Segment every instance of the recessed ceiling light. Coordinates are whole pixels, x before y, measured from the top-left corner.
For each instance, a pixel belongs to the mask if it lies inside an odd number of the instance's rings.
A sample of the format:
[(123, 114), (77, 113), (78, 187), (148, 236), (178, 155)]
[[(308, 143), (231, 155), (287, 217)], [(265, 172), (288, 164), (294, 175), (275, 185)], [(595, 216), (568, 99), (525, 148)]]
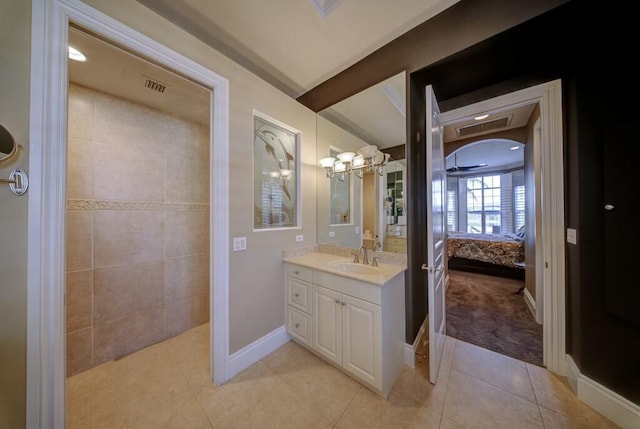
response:
[(85, 62), (86, 60), (86, 56), (81, 52), (73, 47), (69, 46), (69, 55), (68, 53), (69, 58), (76, 61)]
[(485, 119), (490, 116), (488, 115), (490, 114), (484, 114), (482, 115), (481, 115), (474, 117), (474, 120), (480, 120)]
[(510, 150), (517, 150), (521, 147), (517, 146), (514, 146), (510, 147)]

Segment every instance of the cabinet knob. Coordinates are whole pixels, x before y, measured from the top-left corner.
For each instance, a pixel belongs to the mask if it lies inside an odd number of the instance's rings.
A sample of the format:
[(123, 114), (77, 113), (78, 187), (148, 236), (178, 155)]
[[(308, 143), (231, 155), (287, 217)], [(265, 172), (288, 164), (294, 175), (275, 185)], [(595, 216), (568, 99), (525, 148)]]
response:
[(335, 303), (338, 304), (340, 303), (340, 300), (336, 299), (335, 298)]
[(294, 274), (298, 275), (299, 273), (299, 271), (297, 270), (293, 272), (295, 273)]
[(299, 297), (299, 293), (295, 293), (294, 296), (295, 297)]
[(346, 302), (341, 302), (342, 307), (343, 306), (346, 306)]
[(295, 323), (295, 328), (299, 328), (300, 324), (299, 323)]

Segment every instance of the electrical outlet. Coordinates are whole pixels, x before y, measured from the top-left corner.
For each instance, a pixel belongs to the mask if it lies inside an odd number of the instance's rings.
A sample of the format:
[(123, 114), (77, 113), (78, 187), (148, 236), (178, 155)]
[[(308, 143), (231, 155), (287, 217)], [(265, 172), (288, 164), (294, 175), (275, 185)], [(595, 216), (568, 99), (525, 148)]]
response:
[(296, 235), (296, 242), (302, 242), (304, 238), (303, 239), (303, 235)]
[(357, 226), (355, 228), (355, 234), (359, 234), (360, 232), (360, 228), (361, 227)]
[(566, 238), (568, 243), (571, 244), (577, 244), (577, 233), (576, 229), (571, 228), (567, 228), (567, 234)]
[(335, 233), (334, 231), (330, 231), (329, 233), (329, 237), (335, 237)]
[(234, 237), (233, 240), (233, 251), (235, 252), (239, 251), (246, 250), (247, 246), (247, 238), (245, 237)]

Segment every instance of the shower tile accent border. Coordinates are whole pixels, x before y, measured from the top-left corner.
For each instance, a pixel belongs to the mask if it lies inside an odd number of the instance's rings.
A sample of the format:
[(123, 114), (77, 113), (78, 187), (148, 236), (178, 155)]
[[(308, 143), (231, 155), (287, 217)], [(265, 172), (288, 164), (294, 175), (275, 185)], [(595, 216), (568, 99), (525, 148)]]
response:
[[(320, 244), (316, 245), (308, 246), (283, 250), (283, 258), (302, 256), (307, 254), (316, 252), (348, 257), (352, 256), (359, 249), (348, 247), (340, 246), (336, 244)], [(378, 257), (379, 262), (394, 265), (407, 266), (407, 254), (379, 251), (369, 251), (370, 259), (374, 256)]]
[(134, 210), (157, 211), (186, 212), (205, 212), (209, 211), (209, 204), (189, 203), (174, 203), (152, 202), (123, 201), (107, 200), (78, 199), (68, 199), (66, 203), (67, 210), (82, 211), (107, 210)]

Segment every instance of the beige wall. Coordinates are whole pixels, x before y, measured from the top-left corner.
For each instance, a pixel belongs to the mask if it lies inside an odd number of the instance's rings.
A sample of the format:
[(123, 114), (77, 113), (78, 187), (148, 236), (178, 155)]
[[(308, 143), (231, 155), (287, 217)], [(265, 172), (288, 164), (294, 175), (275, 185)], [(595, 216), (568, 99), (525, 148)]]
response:
[(207, 126), (172, 117), (164, 113), (71, 83), (69, 90), (68, 162), (67, 169), (67, 275), (66, 293), (67, 305), (67, 375), (72, 375), (104, 362), (130, 353), (209, 321), (209, 131)]
[[(27, 194), (19, 197), (12, 194), (6, 184), (0, 184), (0, 392), (0, 428), (20, 428), (25, 426), (26, 367), (26, 352), (27, 240)], [(0, 121), (24, 148), (16, 159), (0, 164), (0, 177), (6, 178), (13, 167), (28, 170), (30, 73), (30, 58), (31, 2), (22, 0), (3, 0), (0, 9), (0, 95)]]
[[(284, 269), (282, 261), (282, 249), (316, 244), (316, 206), (315, 191), (316, 187), (315, 114), (308, 109), (200, 41), (173, 25), (134, 0), (88, 0), (87, 3), (119, 21), (229, 79), (230, 89), (230, 239), (237, 236), (247, 237), (247, 250), (230, 254), (229, 298), (230, 302), (230, 351), (235, 352), (284, 324)], [(301, 132), (301, 200), (302, 224), (300, 229), (253, 232), (253, 179), (252, 175), (253, 143), (253, 108), (294, 128)], [(305, 236), (303, 242), (295, 242), (298, 234)]]

